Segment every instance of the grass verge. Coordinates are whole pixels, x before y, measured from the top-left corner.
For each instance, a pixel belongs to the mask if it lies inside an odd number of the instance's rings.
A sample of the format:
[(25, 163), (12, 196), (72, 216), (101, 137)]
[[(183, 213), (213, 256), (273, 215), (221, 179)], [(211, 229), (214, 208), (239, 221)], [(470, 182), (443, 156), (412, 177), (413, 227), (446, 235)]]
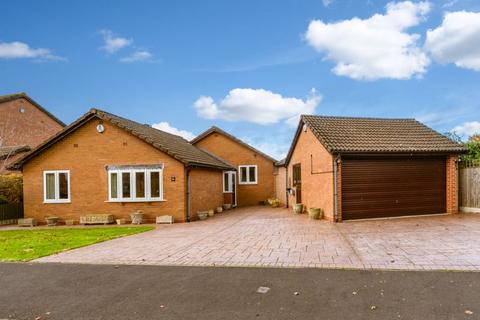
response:
[(95, 227), (91, 228), (62, 228), (54, 229), (22, 230), (16, 230), (0, 231), (0, 261), (28, 261), (72, 249), (90, 245), (100, 242), (143, 232), (149, 231), (155, 228), (151, 226), (140, 226), (138, 227), (117, 227), (99, 228)]

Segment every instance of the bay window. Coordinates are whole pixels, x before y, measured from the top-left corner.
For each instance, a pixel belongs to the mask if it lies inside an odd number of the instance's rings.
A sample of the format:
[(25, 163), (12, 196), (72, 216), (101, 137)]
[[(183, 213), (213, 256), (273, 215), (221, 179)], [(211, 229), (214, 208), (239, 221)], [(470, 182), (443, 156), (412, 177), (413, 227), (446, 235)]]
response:
[(163, 192), (162, 188), (163, 182), (163, 166), (126, 166), (122, 167), (111, 167), (107, 168), (108, 172), (109, 201), (114, 202), (140, 202), (163, 201)]

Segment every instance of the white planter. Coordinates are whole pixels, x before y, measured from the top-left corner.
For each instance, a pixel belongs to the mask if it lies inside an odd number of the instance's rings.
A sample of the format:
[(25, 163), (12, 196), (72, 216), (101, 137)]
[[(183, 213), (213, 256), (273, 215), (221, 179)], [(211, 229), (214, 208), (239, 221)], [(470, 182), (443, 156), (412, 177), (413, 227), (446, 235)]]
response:
[(157, 216), (156, 219), (156, 224), (173, 224), (174, 222), (174, 217), (169, 215), (164, 215), (160, 216)]
[(136, 213), (131, 213), (130, 215), (132, 222), (132, 224), (142, 224), (143, 216), (143, 212), (134, 212)]

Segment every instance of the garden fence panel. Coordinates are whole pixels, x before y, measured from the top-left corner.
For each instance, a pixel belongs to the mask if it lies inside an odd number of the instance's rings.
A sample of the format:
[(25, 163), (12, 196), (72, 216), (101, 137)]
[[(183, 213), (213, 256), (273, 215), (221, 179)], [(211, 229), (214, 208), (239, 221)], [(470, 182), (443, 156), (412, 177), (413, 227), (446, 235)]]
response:
[(24, 217), (23, 204), (24, 203), (10, 203), (8, 204), (0, 204), (0, 225), (9, 224), (16, 224), (18, 220)]

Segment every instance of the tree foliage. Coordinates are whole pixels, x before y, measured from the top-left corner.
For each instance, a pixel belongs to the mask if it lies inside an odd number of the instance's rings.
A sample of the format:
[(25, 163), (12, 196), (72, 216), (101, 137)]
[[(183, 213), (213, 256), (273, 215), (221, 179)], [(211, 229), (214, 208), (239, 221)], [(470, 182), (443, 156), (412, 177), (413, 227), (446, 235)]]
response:
[(23, 201), (23, 180), (21, 175), (13, 174), (7, 175), (0, 175), (0, 203), (14, 203)]
[(465, 143), (465, 147), (468, 149), (468, 153), (463, 156), (464, 160), (471, 160), (475, 161), (476, 160), (480, 160), (480, 140), (478, 134), (477, 136), (473, 136)]

